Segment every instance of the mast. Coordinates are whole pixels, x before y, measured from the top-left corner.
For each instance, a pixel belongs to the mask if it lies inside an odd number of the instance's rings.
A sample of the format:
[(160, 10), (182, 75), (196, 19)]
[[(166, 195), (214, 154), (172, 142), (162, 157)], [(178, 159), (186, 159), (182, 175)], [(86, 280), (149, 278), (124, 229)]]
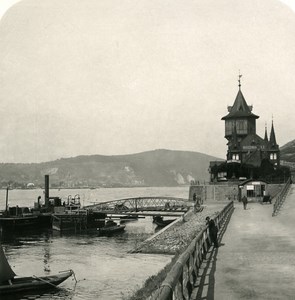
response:
[(8, 196), (9, 186), (8, 184), (6, 191), (6, 199), (5, 212), (7, 216), (8, 213)]
[(48, 208), (49, 206), (49, 175), (45, 175), (45, 207)]

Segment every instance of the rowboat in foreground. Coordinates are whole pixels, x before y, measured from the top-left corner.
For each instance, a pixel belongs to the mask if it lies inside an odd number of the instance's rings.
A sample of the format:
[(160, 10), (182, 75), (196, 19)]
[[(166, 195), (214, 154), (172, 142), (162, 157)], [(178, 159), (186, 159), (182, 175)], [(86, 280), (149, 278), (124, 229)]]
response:
[(55, 275), (44, 276), (42, 277), (33, 276), (29, 277), (16, 277), (16, 275), (10, 266), (7, 260), (1, 245), (0, 246), (0, 295), (7, 294), (11, 294), (24, 292), (29, 291), (38, 291), (46, 289), (55, 288), (61, 283), (71, 276), (73, 275), (75, 276), (73, 271), (71, 270), (61, 272)]

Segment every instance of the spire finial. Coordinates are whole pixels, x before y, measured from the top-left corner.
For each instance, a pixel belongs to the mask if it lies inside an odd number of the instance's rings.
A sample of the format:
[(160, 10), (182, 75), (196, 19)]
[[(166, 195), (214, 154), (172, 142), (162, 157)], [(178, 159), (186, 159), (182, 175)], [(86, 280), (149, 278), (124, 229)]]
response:
[(272, 123), (273, 125), (273, 120), (274, 118), (272, 113), (272, 115)]
[(267, 122), (265, 122), (265, 133), (264, 140), (268, 142), (267, 129)]
[(241, 90), (241, 79), (242, 75), (240, 73), (240, 69), (239, 71), (238, 80), (239, 84), (238, 87), (239, 85), (239, 90)]

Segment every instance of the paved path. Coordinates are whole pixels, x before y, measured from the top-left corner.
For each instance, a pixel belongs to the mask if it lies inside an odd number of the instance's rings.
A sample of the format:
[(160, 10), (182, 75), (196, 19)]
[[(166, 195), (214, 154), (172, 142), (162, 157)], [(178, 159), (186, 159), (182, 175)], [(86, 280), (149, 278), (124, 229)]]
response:
[(200, 276), (197, 281), (193, 299), (222, 300), (255, 299), (283, 299), (295, 299), (295, 189), (295, 185), (293, 185), (277, 217), (272, 217), (272, 213), (273, 205), (266, 204), (262, 205), (258, 203), (249, 203), (246, 211), (244, 210), (241, 203), (235, 203), (235, 209), (225, 232), (221, 232), (222, 238), (220, 247), (217, 249), (211, 249), (207, 256), (207, 260), (203, 263)]

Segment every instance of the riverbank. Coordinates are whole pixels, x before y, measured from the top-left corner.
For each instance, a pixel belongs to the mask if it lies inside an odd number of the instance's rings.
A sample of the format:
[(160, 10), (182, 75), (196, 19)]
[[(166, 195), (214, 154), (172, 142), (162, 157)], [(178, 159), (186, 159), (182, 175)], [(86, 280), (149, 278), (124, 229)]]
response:
[(162, 254), (166, 254), (173, 255), (179, 253), (187, 247), (195, 236), (206, 226), (205, 219), (208, 215), (213, 218), (229, 203), (227, 202), (219, 202), (221, 203), (208, 204), (204, 205), (202, 211), (195, 213), (191, 211), (186, 214), (184, 218), (182, 217), (176, 222), (164, 228), (159, 232), (143, 242), (137, 247), (130, 252), (135, 253)]

